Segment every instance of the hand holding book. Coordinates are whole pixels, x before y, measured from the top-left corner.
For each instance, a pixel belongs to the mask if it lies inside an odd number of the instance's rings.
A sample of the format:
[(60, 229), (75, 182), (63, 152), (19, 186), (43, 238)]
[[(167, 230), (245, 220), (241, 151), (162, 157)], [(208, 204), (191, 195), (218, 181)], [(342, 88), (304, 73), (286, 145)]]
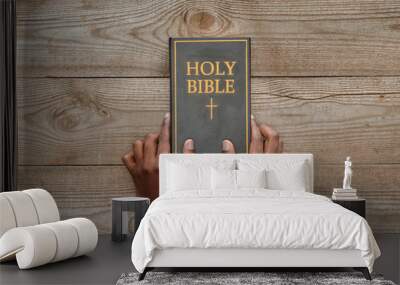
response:
[[(134, 142), (130, 151), (121, 158), (132, 177), (136, 188), (136, 192), (137, 196), (147, 197), (153, 200), (158, 197), (159, 190), (158, 163), (160, 153), (171, 153), (170, 136), (170, 116), (168, 112), (164, 117), (159, 133), (151, 133), (146, 135), (144, 139), (139, 139)], [(280, 138), (278, 132), (271, 127), (265, 124), (258, 124), (253, 116), (251, 118), (251, 137), (249, 153), (281, 153), (283, 150), (283, 142)], [(195, 141), (191, 139), (187, 139), (184, 143), (183, 148), (183, 153), (195, 153)], [(221, 152), (228, 153), (235, 153), (235, 146), (228, 140), (224, 140), (221, 144)]]
[[(253, 116), (251, 116), (251, 139), (250, 144), (249, 153), (281, 153), (283, 150), (283, 142), (280, 138), (278, 132), (271, 127), (265, 124), (258, 124)], [(222, 143), (222, 152), (227, 153), (235, 153), (235, 148), (232, 142), (228, 140), (224, 140)]]

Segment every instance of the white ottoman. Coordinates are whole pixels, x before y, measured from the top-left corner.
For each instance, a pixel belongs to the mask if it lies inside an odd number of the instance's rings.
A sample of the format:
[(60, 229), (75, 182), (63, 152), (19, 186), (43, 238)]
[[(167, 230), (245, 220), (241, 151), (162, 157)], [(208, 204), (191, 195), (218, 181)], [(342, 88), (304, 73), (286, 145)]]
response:
[(93, 222), (85, 218), (75, 218), (63, 221), (59, 221), (59, 214), (57, 206), (52, 196), (46, 191), (42, 189), (30, 189), (30, 190), (0, 193), (0, 212), (1, 216), (0, 231), (0, 261), (10, 260), (16, 258), (18, 265), (20, 269), (26, 269), (86, 254), (95, 249), (98, 239), (98, 234), (97, 229)]

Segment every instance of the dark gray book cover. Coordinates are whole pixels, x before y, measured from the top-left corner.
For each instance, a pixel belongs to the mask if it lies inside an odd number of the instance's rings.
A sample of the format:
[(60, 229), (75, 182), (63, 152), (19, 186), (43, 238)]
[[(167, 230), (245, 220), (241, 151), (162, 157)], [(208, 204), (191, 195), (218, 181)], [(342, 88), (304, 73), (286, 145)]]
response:
[(229, 139), (234, 145), (237, 153), (247, 153), (249, 148), (250, 132), (250, 38), (171, 38), (170, 42), (171, 132), (171, 140), (172, 152), (177, 153), (182, 152), (184, 142), (188, 139), (193, 139), (197, 153), (219, 153), (222, 149), (222, 140)]

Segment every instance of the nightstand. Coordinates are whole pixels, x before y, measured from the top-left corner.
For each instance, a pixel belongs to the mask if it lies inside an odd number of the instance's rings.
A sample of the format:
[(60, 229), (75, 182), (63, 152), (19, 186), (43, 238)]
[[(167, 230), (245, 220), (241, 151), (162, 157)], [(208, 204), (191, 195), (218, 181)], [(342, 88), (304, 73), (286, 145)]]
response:
[(356, 213), (364, 218), (366, 218), (366, 201), (365, 199), (359, 198), (360, 199), (348, 200), (332, 200), (333, 202), (342, 206), (343, 207)]
[[(135, 235), (136, 231), (150, 204), (150, 199), (142, 197), (123, 197), (119, 198), (112, 198), (112, 241), (122, 241), (126, 239), (128, 235), (132, 234), (132, 238)], [(128, 225), (128, 212), (134, 212), (135, 220), (135, 225), (134, 232), (129, 234)]]

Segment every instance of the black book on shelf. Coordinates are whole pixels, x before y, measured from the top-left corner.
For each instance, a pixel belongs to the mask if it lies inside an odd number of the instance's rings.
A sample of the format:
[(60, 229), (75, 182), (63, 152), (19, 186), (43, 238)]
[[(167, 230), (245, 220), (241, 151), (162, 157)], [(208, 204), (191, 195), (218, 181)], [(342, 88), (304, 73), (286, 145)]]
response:
[(217, 153), (222, 151), (221, 143), (225, 139), (229, 140), (234, 144), (236, 153), (248, 153), (250, 136), (250, 38), (170, 38), (170, 64), (171, 116), (171, 140), (172, 152), (177, 153), (182, 152), (184, 142), (188, 139), (193, 139), (197, 153)]

